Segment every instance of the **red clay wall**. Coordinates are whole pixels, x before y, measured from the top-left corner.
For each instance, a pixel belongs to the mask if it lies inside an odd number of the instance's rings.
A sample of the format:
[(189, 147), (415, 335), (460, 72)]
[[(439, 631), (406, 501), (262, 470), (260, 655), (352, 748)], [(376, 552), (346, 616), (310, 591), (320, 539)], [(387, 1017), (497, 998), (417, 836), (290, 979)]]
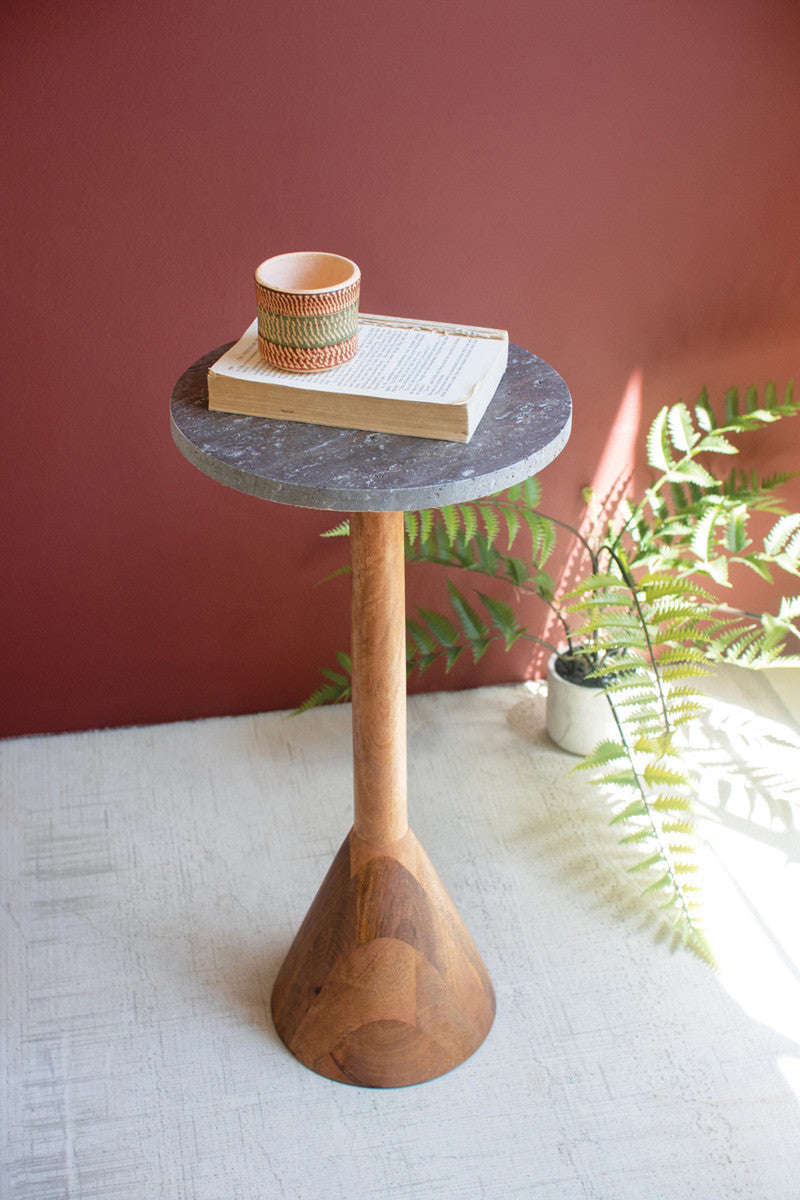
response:
[[(593, 478), (624, 396), (635, 416), (640, 378), (644, 419), (663, 401), (737, 383), (785, 382), (798, 367), (800, 12), (794, 0), (638, 3), (548, 0), (468, 5), (429, 0), (385, 4), (147, 0), (127, 5), (14, 2), (2, 18), (6, 65), (0, 79), (5, 117), (3, 490), (6, 496), (3, 734), (54, 731), (288, 707), (308, 694), (335, 648), (347, 644), (347, 585), (312, 586), (341, 559), (342, 545), (318, 540), (330, 516), (271, 506), (225, 490), (191, 469), (171, 444), (166, 407), (173, 381), (201, 353), (239, 335), (252, 318), (251, 271), (263, 257), (289, 249), (328, 248), (355, 258), (363, 270), (363, 310), (498, 326), (557, 366), (575, 397), (575, 430), (569, 449), (542, 475), (549, 506), (578, 513), (581, 486)], [(458, 669), (455, 686), (513, 677), (533, 664), (489, 653), (476, 670)], [(409, 579), (411, 599), (430, 599), (434, 581)], [(785, 437), (763, 450), (793, 452)]]

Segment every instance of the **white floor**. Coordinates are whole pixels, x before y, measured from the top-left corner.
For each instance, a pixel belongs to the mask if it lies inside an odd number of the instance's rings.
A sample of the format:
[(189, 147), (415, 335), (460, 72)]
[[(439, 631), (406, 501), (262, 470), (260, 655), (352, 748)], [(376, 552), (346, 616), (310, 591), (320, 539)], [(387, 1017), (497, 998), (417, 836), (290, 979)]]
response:
[(320, 710), (292, 720), (281, 713), (2, 743), (2, 1045), (5, 1083), (1, 1196), (16, 1200), (342, 1200), (357, 1197), (432, 1200), (584, 1200), (780, 1200), (800, 1197), (800, 793), (800, 685), (797, 674), (742, 676), (733, 671), (722, 681), (697, 753), (704, 775), (705, 892), (718, 973), (659, 941), (597, 792), (545, 738), (541, 689), (523, 685), (413, 698), (409, 704), (411, 820), (483, 953), (496, 986), (499, 1008), (492, 1033), (474, 1058), (446, 1077), (408, 1090), (373, 1091), (334, 1084), (301, 1068), (276, 1038), (269, 1019), (268, 994), (281, 959), (350, 822), (349, 708)]

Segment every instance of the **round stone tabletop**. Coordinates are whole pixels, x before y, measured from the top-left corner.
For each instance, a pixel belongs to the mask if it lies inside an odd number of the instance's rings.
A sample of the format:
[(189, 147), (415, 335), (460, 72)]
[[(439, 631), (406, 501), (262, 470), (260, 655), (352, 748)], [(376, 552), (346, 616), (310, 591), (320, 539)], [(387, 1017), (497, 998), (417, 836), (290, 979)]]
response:
[(571, 398), (565, 383), (552, 367), (522, 348), (510, 344), (507, 371), (469, 443), (336, 428), (207, 410), (207, 370), (228, 349), (228, 344), (207, 354), (185, 371), (174, 388), (171, 401), (171, 424), (174, 441), (186, 458), (208, 476), (229, 487), (257, 497), (289, 505), (346, 512), (418, 510), (481, 498), (535, 474), (555, 458), (567, 442), (571, 425)]

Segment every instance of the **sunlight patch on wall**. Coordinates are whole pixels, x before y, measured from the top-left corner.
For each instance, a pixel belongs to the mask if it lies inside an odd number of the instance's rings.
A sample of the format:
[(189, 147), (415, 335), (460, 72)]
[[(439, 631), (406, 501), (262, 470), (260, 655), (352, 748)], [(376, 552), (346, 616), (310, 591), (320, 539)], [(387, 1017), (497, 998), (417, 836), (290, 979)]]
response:
[[(635, 469), (637, 444), (642, 414), (643, 378), (641, 369), (636, 369), (630, 376), (616, 415), (606, 437), (589, 486), (599, 502), (613, 496), (619, 488), (621, 479), (628, 480)], [(602, 436), (602, 420), (598, 420), (598, 442)]]
[[(613, 420), (609, 426), (598, 412), (588, 418), (595, 425), (594, 434), (599, 452), (590, 480), (575, 480), (575, 490), (588, 488), (594, 497), (592, 503), (586, 507), (580, 521), (580, 532), (592, 541), (592, 530), (599, 527), (611, 516), (625, 493), (636, 466), (636, 453), (642, 414), (642, 371), (638, 368), (631, 373)], [(580, 580), (590, 568), (584, 548), (576, 540), (571, 546), (556, 579), (556, 591), (559, 596)], [(545, 623), (542, 634), (544, 641), (560, 647), (564, 640), (563, 630), (557, 618), (551, 613)], [(548, 655), (546, 650), (538, 648), (532, 652), (523, 677), (530, 678), (543, 673)], [(568, 545), (569, 533), (559, 529), (559, 539), (564, 546)]]

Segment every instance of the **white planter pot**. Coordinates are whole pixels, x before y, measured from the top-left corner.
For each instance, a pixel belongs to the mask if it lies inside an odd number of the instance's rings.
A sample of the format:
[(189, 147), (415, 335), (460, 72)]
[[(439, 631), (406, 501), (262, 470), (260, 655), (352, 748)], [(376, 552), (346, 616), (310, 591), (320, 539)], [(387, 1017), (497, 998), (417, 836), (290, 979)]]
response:
[(556, 657), (554, 653), (548, 663), (548, 684), (546, 710), (547, 732), (552, 741), (560, 748), (574, 755), (584, 756), (592, 751), (602, 740), (617, 739), (618, 731), (611, 710), (600, 686), (582, 686), (564, 679), (556, 669)]

